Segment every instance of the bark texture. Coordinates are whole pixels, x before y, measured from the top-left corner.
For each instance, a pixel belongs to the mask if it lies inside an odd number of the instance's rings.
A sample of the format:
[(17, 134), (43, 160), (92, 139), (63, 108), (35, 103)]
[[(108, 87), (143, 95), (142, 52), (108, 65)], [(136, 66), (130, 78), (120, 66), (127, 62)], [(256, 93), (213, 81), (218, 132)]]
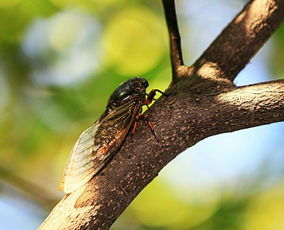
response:
[(270, 36), (280, 24), (282, 22), (284, 15), (284, 0), (256, 0), (254, 1), (249, 1), (247, 5), (244, 8), (221, 33), (210, 46), (195, 63), (193, 66), (188, 69), (191, 72), (199, 72), (202, 76), (207, 78), (209, 73), (210, 77), (219, 77), (226, 78), (233, 80), (237, 75), (245, 66), (255, 54), (260, 49)]
[(171, 56), (173, 71), (173, 80), (168, 92), (174, 93), (167, 97), (163, 96), (146, 112), (152, 122), (159, 141), (154, 138), (147, 126), (143, 122), (139, 123), (138, 130), (132, 137), (128, 137), (119, 152), (105, 169), (82, 188), (64, 197), (52, 211), (40, 228), (41, 230), (68, 229), (108, 229), (130, 203), (146, 185), (156, 177), (162, 168), (180, 153), (204, 138), (214, 135), (281, 121), (284, 121), (284, 80), (274, 81), (241, 87), (236, 87), (232, 81), (240, 71), (265, 42), (281, 22), (284, 16), (284, 0), (258, 0), (250, 1), (232, 22), (225, 29), (197, 61), (190, 67), (183, 65), (179, 40), (171, 38), (173, 30), (178, 32), (177, 23), (168, 20), (176, 20), (175, 11), (168, 9), (175, 5), (173, 0), (163, 0), (169, 29), (171, 52), (177, 52)]

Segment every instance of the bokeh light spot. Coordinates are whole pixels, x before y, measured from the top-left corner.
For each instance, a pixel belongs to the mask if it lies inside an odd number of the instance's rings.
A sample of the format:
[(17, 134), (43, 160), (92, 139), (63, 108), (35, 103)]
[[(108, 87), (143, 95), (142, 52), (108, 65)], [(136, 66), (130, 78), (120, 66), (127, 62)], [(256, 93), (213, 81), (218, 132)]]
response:
[(149, 10), (139, 7), (141, 8), (129, 8), (124, 10), (113, 16), (110, 20), (105, 32), (104, 42), (104, 46), (108, 63), (115, 66), (118, 73), (125, 75), (134, 75), (148, 71), (158, 63), (166, 46), (164, 33), (164, 27), (160, 19)]
[(71, 47), (80, 32), (84, 27), (84, 21), (82, 17), (81, 18), (79, 14), (72, 14), (68, 13), (70, 14), (59, 14), (57, 20), (53, 20), (53, 22), (50, 28), (50, 32), (49, 36), (51, 45), (56, 51), (63, 51)]
[(270, 190), (261, 194), (261, 195), (257, 197), (247, 210), (246, 219), (244, 230), (249, 230), (253, 229), (262, 230), (269, 230), (284, 229), (284, 190), (283, 183), (280, 187), (277, 186)]
[[(171, 227), (168, 229), (184, 229), (183, 226), (191, 227), (195, 226), (201, 223), (206, 220), (215, 212), (216, 208), (216, 202), (208, 203), (206, 205), (198, 204), (188, 204), (177, 198), (173, 190), (169, 189), (167, 185), (162, 183), (158, 180), (156, 180), (149, 185), (148, 185), (138, 197), (134, 201), (131, 206), (137, 214), (137, 216), (144, 225), (151, 226), (164, 226)], [(190, 222), (188, 221), (190, 218)]]
[(13, 7), (19, 3), (21, 1), (19, 0), (1, 0), (0, 3), (0, 8), (6, 8)]
[(93, 73), (99, 70), (99, 58), (101, 54), (100, 49), (100, 30), (98, 22), (92, 17), (84, 12), (80, 11), (69, 10), (67, 11), (63, 11), (48, 18), (35, 21), (28, 30), (23, 43), (23, 50), (26, 56), (30, 58), (33, 68), (32, 76), (34, 83), (42, 85), (72, 85), (88, 78)]

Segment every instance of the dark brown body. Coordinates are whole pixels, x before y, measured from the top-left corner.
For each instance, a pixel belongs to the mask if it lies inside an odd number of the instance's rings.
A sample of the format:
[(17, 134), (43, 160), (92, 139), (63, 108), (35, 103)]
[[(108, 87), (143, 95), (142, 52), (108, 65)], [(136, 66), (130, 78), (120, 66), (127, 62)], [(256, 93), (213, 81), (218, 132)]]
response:
[(101, 116), (94, 124), (82, 133), (74, 146), (70, 156), (61, 182), (58, 188), (68, 193), (70, 193), (85, 184), (103, 168), (113, 157), (117, 152), (132, 126), (136, 118), (141, 111), (146, 99), (146, 89), (148, 86), (148, 82), (142, 78), (132, 78), (119, 86), (113, 93), (109, 99), (105, 112)]

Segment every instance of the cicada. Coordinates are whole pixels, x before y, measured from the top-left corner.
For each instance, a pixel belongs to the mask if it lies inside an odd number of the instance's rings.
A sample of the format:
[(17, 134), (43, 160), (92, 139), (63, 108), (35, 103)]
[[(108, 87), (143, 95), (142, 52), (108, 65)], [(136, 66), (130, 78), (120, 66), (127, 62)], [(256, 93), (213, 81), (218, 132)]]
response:
[[(65, 169), (64, 174), (59, 186), (59, 190), (64, 190), (65, 193), (70, 193), (84, 185), (97, 174), (103, 168), (107, 165), (117, 152), (131, 129), (135, 129), (142, 110), (142, 106), (150, 104), (157, 91), (163, 94), (160, 90), (153, 90), (148, 94), (146, 94), (146, 89), (149, 85), (146, 79), (137, 77), (129, 80), (123, 83), (111, 94), (104, 112), (93, 124), (80, 135), (73, 148), (70, 155)], [(147, 124), (151, 125), (149, 120)]]

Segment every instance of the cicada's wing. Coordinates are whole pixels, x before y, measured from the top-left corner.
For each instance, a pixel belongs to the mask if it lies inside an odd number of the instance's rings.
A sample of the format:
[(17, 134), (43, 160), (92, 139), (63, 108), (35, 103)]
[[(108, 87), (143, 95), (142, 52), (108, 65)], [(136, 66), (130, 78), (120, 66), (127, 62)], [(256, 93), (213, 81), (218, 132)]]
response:
[(96, 122), (89, 128), (82, 133), (76, 143), (72, 151), (66, 166), (64, 174), (59, 187), (60, 190), (64, 190), (65, 193), (70, 193), (87, 183), (96, 173), (104, 167), (115, 154), (125, 138), (137, 114), (141, 108), (141, 104), (134, 102), (130, 102), (118, 108), (114, 111), (109, 112), (106, 116)]
[(83, 132), (78, 139), (73, 148), (69, 157), (64, 173), (63, 177), (59, 185), (59, 189), (64, 191), (66, 193), (70, 193), (76, 189), (80, 187), (89, 181), (97, 171), (93, 169), (101, 168), (94, 165), (99, 162), (94, 159), (96, 155), (94, 154), (97, 150), (98, 146), (94, 146), (94, 138), (98, 128), (100, 122), (97, 122)]

